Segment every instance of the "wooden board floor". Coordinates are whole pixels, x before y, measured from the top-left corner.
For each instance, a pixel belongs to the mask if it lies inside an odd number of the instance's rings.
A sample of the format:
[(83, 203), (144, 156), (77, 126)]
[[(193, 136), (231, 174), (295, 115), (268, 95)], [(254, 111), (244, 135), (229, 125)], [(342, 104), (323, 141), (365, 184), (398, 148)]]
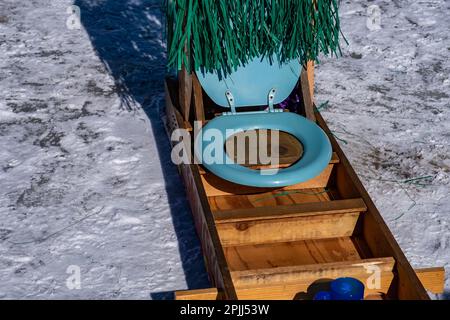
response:
[(255, 245), (235, 246), (224, 247), (226, 258), (231, 271), (237, 271), (290, 266), (349, 261), (361, 259), (360, 255), (351, 238), (349, 237), (338, 238), (275, 243)]

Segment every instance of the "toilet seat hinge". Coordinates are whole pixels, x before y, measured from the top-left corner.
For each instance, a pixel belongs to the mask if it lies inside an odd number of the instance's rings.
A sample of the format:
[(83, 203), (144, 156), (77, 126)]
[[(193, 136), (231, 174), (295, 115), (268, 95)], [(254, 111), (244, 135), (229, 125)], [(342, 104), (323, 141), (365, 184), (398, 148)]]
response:
[(225, 94), (230, 108), (231, 108), (231, 114), (236, 114), (236, 110), (234, 97), (233, 96), (231, 92), (232, 91), (227, 90)]
[(280, 109), (275, 109), (274, 106), (274, 102), (275, 98), (276, 90), (277, 89), (273, 88), (269, 91), (268, 96), (268, 109), (267, 109), (263, 111), (253, 111), (241, 112), (237, 113), (235, 102), (235, 99), (233, 95), (229, 89), (225, 93), (226, 98), (231, 111), (227, 112), (225, 112), (221, 115), (227, 115), (248, 114), (266, 113), (277, 112), (281, 112), (284, 110)]
[(276, 91), (276, 90), (277, 89), (273, 88), (269, 91), (268, 96), (268, 102), (269, 112), (275, 112), (274, 106), (274, 102)]

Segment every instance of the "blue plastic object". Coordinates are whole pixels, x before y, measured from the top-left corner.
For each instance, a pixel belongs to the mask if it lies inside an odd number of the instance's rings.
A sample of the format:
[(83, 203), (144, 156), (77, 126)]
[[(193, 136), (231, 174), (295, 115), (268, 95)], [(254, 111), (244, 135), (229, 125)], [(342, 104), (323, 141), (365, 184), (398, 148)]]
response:
[[(275, 112), (273, 113), (253, 113), (219, 116), (208, 122), (197, 136), (195, 142), (196, 157), (203, 160), (203, 165), (209, 170), (218, 176), (234, 183), (258, 187), (282, 187), (306, 181), (320, 174), (329, 163), (332, 153), (332, 149), (329, 139), (319, 126), (298, 114), (287, 112)], [(302, 158), (295, 164), (287, 168), (278, 170), (276, 174), (271, 174), (271, 169), (255, 170), (237, 164), (229, 158), (226, 152), (222, 152), (223, 156), (217, 163), (206, 163), (205, 150), (211, 142), (206, 140), (204, 136), (208, 129), (212, 129), (222, 136), (224, 142), (231, 136), (239, 131), (261, 129), (280, 130), (291, 134), (301, 142), (304, 150)]]
[(316, 293), (313, 299), (314, 300), (332, 300), (332, 297), (330, 292), (325, 291), (321, 291), (317, 293)]
[(301, 66), (298, 60), (291, 60), (289, 63), (280, 65), (274, 56), (272, 63), (268, 58), (255, 58), (244, 66), (241, 66), (231, 74), (221, 79), (217, 73), (208, 73), (196, 72), (197, 76), (201, 85), (210, 98), (218, 105), (224, 107), (228, 107), (228, 102), (224, 93), (228, 90), (234, 95), (236, 107), (249, 106), (267, 105), (267, 93), (274, 87), (277, 91), (274, 102), (276, 104), (280, 103), (288, 97), (295, 87), (300, 75)]
[(346, 277), (344, 278), (339, 278), (331, 282), (330, 287), (330, 291), (332, 300), (363, 300), (364, 296), (364, 287), (363, 283), (354, 278)]
[(348, 277), (334, 279), (330, 284), (330, 291), (320, 291), (314, 295), (313, 300), (363, 300), (364, 296), (364, 287), (363, 283), (356, 279)]

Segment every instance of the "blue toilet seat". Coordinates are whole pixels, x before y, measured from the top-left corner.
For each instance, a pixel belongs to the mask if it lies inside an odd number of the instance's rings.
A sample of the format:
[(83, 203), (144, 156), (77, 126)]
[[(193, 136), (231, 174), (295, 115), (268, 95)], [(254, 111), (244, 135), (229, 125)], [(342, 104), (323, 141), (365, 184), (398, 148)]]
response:
[(257, 187), (281, 187), (295, 184), (306, 181), (320, 174), (329, 163), (332, 153), (332, 149), (329, 139), (319, 126), (298, 114), (287, 112), (266, 112), (268, 113), (225, 115), (216, 117), (205, 125), (195, 139), (195, 154), (198, 159), (203, 159), (205, 149), (209, 141), (203, 141), (203, 134), (210, 129), (218, 130), (223, 138), (223, 142), (236, 133), (248, 130), (267, 129), (283, 131), (292, 135), (303, 145), (303, 156), (296, 164), (284, 169), (280, 169), (275, 173), (273, 169), (254, 170), (235, 163), (228, 156), (224, 151), (220, 163), (202, 163), (207, 169), (223, 179), (239, 184)]
[[(222, 77), (215, 73), (196, 73), (200, 83), (207, 95), (218, 105), (232, 110), (209, 121), (198, 134), (194, 142), (195, 157), (211, 172), (224, 179), (238, 184), (259, 187), (281, 187), (295, 184), (309, 180), (320, 174), (326, 167), (331, 159), (332, 149), (330, 142), (327, 136), (317, 124), (297, 114), (274, 109), (274, 105), (279, 103), (286, 99), (293, 90), (299, 78), (299, 74), (302, 67), (296, 59), (283, 64), (277, 63), (275, 58), (259, 57), (238, 68), (230, 75)], [(303, 145), (303, 155), (301, 159), (290, 167), (283, 169), (273, 169), (255, 170), (239, 165), (229, 158), (223, 147), (229, 137), (239, 132), (257, 129), (266, 129), (283, 131), (292, 135)], [(220, 134), (222, 156), (215, 162), (203, 161), (206, 150), (211, 142), (205, 140), (205, 131), (207, 139), (211, 129)], [(238, 108), (246, 106), (257, 106), (259, 105), (269, 105), (268, 111), (244, 112), (237, 112)]]

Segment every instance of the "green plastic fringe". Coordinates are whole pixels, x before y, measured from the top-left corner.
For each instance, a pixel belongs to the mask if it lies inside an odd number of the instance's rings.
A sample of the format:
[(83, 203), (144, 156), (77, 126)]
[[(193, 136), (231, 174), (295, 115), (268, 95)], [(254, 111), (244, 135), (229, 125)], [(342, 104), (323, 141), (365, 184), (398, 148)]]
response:
[(168, 67), (180, 70), (184, 65), (189, 71), (201, 69), (208, 72), (221, 72), (227, 74), (257, 57), (275, 57), (281, 63), (297, 58), (303, 65), (309, 60), (317, 61), (320, 53), (327, 55), (342, 55), (339, 44), (340, 28), (337, 0), (166, 0), (168, 56)]

